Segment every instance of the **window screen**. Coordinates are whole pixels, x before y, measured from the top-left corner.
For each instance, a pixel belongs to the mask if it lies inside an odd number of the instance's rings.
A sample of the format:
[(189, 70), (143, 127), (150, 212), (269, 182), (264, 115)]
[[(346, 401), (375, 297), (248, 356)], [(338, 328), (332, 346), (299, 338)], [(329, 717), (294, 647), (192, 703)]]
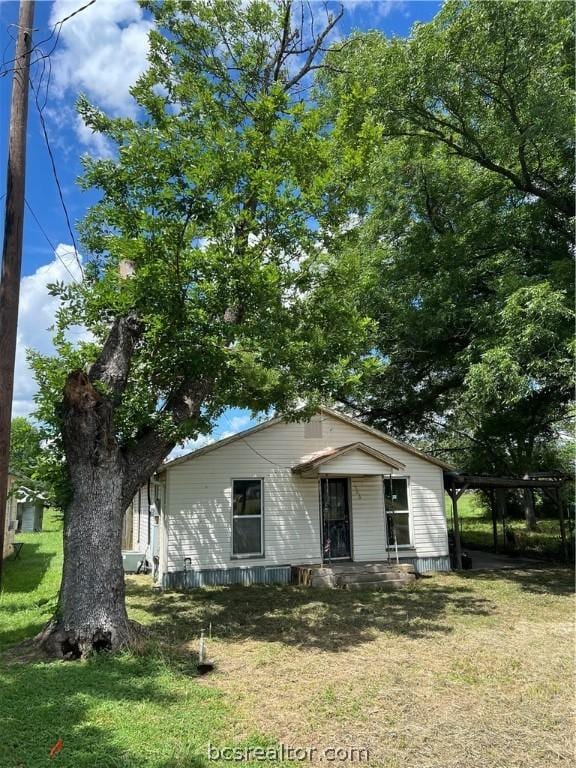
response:
[(408, 493), (408, 480), (405, 478), (392, 478), (384, 480), (384, 491), (387, 527), (388, 542), (390, 546), (409, 546), (411, 542), (410, 539), (410, 527)]
[(262, 480), (233, 480), (233, 516), (232, 539), (233, 543), (232, 550), (234, 556), (261, 555), (263, 551), (262, 544)]

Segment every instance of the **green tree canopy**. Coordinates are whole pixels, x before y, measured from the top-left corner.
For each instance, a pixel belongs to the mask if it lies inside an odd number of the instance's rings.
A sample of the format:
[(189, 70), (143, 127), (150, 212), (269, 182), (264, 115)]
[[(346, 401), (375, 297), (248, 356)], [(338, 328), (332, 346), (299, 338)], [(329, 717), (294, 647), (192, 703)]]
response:
[[(150, 37), (149, 68), (131, 90), (141, 112), (136, 119), (111, 119), (81, 97), (78, 108), (85, 123), (114, 146), (111, 159), (86, 158), (82, 185), (100, 190), (101, 196), (82, 223), (82, 241), (90, 256), (82, 284), (53, 286), (62, 299), (56, 339), (58, 358), (32, 357), (40, 386), (38, 415), (52, 426), (66, 456), (70, 491), (65, 513), (64, 573), (57, 614), (43, 635), (43, 645), (56, 653), (87, 653), (94, 645), (118, 648), (131, 640), (134, 631), (126, 616), (120, 545), (123, 513), (139, 486), (152, 474), (177, 442), (209, 430), (220, 413), (229, 406), (274, 410), (293, 417), (301, 401), (309, 409), (338, 389), (351, 387), (369, 361), (364, 359), (371, 324), (345, 296), (354, 280), (355, 260), (330, 256), (331, 189), (333, 148), (319, 108), (305, 97), (313, 70), (323, 66), (323, 43), (338, 18), (329, 16), (322, 31), (311, 15), (292, 14), (292, 2), (179, 1), (145, 2), (157, 24)], [(93, 339), (74, 349), (65, 339), (66, 327), (80, 323), (90, 330)], [(98, 568), (81, 568), (87, 552)]]
[(341, 177), (355, 196), (354, 223), (341, 237), (340, 248), (364, 256), (362, 288), (368, 310), (377, 321), (380, 368), (355, 397), (342, 398), (372, 422), (400, 435), (416, 435), (466, 469), (513, 472), (536, 468), (566, 418), (572, 396), (572, 286), (571, 231), (573, 162), (572, 89), (573, 8), (565, 3), (483, 3), (447, 2), (431, 24), (417, 25), (409, 39), (387, 39), (379, 33), (357, 34), (343, 51), (332, 54), (339, 67), (325, 74), (331, 96), (325, 104), (340, 136)]
[[(240, 8), (236, 2), (220, 1), (213, 3), (146, 2), (159, 27), (151, 35), (150, 67), (131, 91), (142, 110), (140, 120), (111, 119), (81, 97), (78, 110), (89, 127), (103, 135), (118, 148), (114, 159), (86, 158), (82, 186), (99, 188), (103, 194), (82, 224), (83, 244), (91, 255), (81, 285), (53, 286), (63, 299), (57, 339), (59, 359), (46, 360), (33, 356), (41, 384), (40, 417), (59, 422), (55, 406), (69, 371), (98, 360), (104, 346), (117, 342), (120, 318), (133, 318), (130, 363), (125, 382), (101, 381), (102, 392), (113, 396), (115, 432), (127, 445), (151, 430), (168, 443), (208, 430), (224, 408), (231, 406), (292, 412), (303, 400), (311, 406), (354, 375), (369, 324), (344, 297), (356, 265), (329, 257), (329, 233), (318, 226), (327, 214), (326, 192), (332, 170), (330, 138), (323, 132), (318, 109), (298, 94), (310, 70), (301, 51), (306, 41), (295, 38), (290, 3), (252, 2)], [(63, 339), (66, 326), (80, 321), (92, 332), (95, 340), (74, 351)], [(276, 37), (287, 30), (281, 47)], [(185, 402), (195, 402), (188, 414)], [(132, 275), (123, 280), (123, 268)]]
[(42, 453), (42, 431), (25, 417), (15, 417), (12, 421), (11, 425), (10, 448), (10, 470), (27, 478), (33, 478), (38, 468)]

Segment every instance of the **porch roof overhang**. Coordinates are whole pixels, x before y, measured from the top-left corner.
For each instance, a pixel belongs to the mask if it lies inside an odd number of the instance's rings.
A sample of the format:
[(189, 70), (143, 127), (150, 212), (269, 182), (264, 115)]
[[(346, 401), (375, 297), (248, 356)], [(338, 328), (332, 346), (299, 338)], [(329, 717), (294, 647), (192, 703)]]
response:
[(374, 448), (361, 442), (357, 442), (334, 448), (330, 448), (315, 454), (306, 461), (292, 467), (292, 473), (308, 478), (317, 477), (322, 474), (330, 474), (330, 464), (341, 457), (350, 456), (355, 453), (362, 453), (376, 460), (381, 466), (381, 471), (377, 471), (376, 467), (368, 471), (359, 469), (351, 464), (349, 471), (340, 466), (337, 473), (341, 475), (360, 476), (390, 474), (391, 469), (401, 471), (405, 469), (404, 464)]

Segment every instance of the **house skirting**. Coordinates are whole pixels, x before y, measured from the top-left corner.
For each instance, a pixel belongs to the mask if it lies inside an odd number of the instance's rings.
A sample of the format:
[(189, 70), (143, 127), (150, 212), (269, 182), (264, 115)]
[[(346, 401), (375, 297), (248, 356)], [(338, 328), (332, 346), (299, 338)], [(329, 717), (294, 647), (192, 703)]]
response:
[(255, 584), (289, 584), (291, 580), (291, 566), (254, 566), (177, 571), (164, 574), (163, 581), (163, 587), (170, 589), (189, 589), (207, 586), (234, 585), (240, 585), (247, 586)]
[[(184, 570), (166, 573), (163, 577), (163, 587), (169, 589), (191, 589), (208, 586), (242, 585), (247, 586), (255, 584), (286, 585), (292, 583), (292, 568), (288, 565), (281, 566), (242, 566), (227, 568), (221, 568), (190, 570)], [(401, 563), (414, 565), (416, 572), (421, 574), (433, 571), (451, 571), (449, 556), (421, 558), (415, 557), (401, 558)]]
[(448, 556), (430, 557), (415, 557), (401, 558), (400, 560), (401, 564), (410, 564), (414, 565), (415, 569), (418, 574), (422, 574), (435, 571), (451, 571), (450, 557)]

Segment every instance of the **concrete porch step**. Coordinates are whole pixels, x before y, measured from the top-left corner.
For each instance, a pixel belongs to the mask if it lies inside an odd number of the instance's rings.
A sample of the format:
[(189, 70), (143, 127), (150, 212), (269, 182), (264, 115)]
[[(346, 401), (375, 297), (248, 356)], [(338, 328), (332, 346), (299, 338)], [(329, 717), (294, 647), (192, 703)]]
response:
[(352, 574), (362, 574), (367, 573), (371, 574), (388, 573), (415, 573), (415, 568), (413, 564), (366, 563), (348, 563), (342, 564), (332, 565), (331, 569), (336, 576)]
[(415, 578), (404, 579), (396, 578), (396, 579), (376, 581), (366, 581), (343, 584), (342, 588), (346, 590), (381, 590), (385, 591), (390, 590), (395, 590), (404, 588), (409, 584), (414, 582)]
[(416, 571), (414, 565), (408, 563), (400, 564), (394, 564), (386, 562), (347, 562), (308, 566), (299, 566), (295, 568), (294, 579), (298, 584), (318, 588), (377, 588), (381, 586), (385, 589), (389, 584), (393, 588), (406, 585), (416, 579)]
[(404, 582), (415, 581), (415, 573), (407, 571), (381, 571), (373, 572), (365, 571), (363, 572), (357, 572), (335, 573), (335, 582), (337, 586), (342, 586), (357, 583), (375, 583), (395, 581)]

